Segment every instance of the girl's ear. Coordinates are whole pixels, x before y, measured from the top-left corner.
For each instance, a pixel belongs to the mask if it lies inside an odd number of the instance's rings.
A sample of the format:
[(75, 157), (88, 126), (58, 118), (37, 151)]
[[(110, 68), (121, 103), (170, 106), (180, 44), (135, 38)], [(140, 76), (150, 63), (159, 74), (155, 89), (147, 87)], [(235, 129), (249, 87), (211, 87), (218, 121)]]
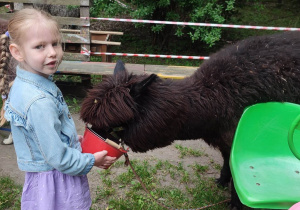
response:
[(14, 44), (10, 44), (9, 47), (10, 52), (13, 57), (18, 61), (20, 62), (24, 61), (23, 55), (18, 45)]

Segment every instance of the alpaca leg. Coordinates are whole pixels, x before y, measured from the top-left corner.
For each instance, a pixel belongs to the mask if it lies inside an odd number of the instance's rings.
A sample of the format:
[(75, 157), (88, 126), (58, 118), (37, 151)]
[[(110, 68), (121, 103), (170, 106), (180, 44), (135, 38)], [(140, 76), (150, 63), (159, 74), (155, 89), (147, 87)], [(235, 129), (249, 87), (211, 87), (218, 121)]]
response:
[(231, 178), (231, 173), (230, 169), (229, 162), (230, 155), (227, 153), (225, 153), (221, 151), (224, 161), (223, 166), (221, 170), (220, 179), (219, 177), (216, 181), (216, 183), (219, 185), (223, 187), (227, 187), (225, 186), (230, 182)]
[(231, 180), (231, 209), (234, 210), (239, 210), (243, 209), (243, 205), (240, 200), (234, 187), (233, 180)]

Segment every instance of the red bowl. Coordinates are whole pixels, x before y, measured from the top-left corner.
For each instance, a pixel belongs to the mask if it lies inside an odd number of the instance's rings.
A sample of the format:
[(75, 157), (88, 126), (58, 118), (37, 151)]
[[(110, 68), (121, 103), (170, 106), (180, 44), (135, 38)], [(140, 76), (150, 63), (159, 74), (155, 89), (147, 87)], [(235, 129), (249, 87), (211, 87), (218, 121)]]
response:
[(105, 150), (108, 152), (107, 155), (112, 157), (116, 157), (117, 159), (123, 155), (125, 153), (127, 153), (127, 151), (122, 148), (118, 149), (112, 146), (106, 142), (105, 141), (101, 136), (96, 133), (91, 129), (87, 127), (86, 127), (81, 145), (82, 149), (82, 153), (91, 153), (93, 154), (97, 152)]

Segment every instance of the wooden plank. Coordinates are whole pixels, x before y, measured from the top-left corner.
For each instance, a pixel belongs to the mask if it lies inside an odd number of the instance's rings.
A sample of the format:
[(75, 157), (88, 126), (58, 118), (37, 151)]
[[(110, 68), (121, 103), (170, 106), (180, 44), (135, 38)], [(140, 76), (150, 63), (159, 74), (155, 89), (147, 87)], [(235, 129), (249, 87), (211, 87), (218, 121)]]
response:
[[(163, 78), (180, 79), (192, 75), (196, 71), (198, 67), (175, 66), (155, 65), (133, 64), (126, 63), (125, 66), (128, 71), (135, 74), (149, 74), (153, 73), (157, 74)], [(102, 75), (106, 75), (113, 74), (114, 66), (115, 68), (115, 63), (97, 62), (91, 62), (69, 61), (62, 61), (61, 65), (60, 65), (57, 73), (64, 74), (79, 74)]]
[(10, 20), (10, 18), (11, 18), (13, 14), (11, 13), (5, 13), (1, 14), (0, 12), (0, 17), (1, 19)]
[(110, 35), (106, 34), (91, 34), (91, 40), (98, 41), (108, 41)]
[(63, 60), (72, 61), (89, 61), (89, 57), (80, 53), (76, 53), (64, 52)]
[[(90, 35), (90, 29), (89, 31), (90, 22), (88, 25), (84, 26), (82, 26), (80, 30), (80, 34), (84, 35), (88, 37), (87, 39), (90, 41), (91, 40)], [(89, 7), (85, 7), (81, 6), (80, 9), (80, 17), (89, 17)], [(90, 45), (89, 43), (87, 44), (81, 44), (81, 50), (91, 51), (90, 50)], [(85, 56), (85, 60), (90, 61), (90, 56), (89, 54), (87, 55), (83, 55)], [(87, 19), (88, 21), (90, 20), (88, 19)]]
[[(108, 46), (106, 45), (100, 45), (98, 48), (98, 52), (107, 52), (107, 50)], [(108, 62), (108, 58), (112, 56), (102, 55), (100, 55), (102, 60), (100, 61), (104, 62)], [(98, 55), (93, 55), (96, 56), (100, 56)]]
[(62, 33), (62, 38), (64, 43), (72, 43), (89, 44), (89, 42), (90, 44), (89, 35), (85, 34), (68, 34)]
[[(54, 19), (61, 25), (70, 25), (85, 26), (89, 26), (89, 24), (90, 24), (88, 19), (79, 18), (69, 17), (65, 17), (53, 16)], [(5, 14), (0, 14), (0, 18), (7, 20), (11, 19), (11, 18), (13, 15), (13, 13), (3, 13)]]
[(26, 3), (43, 4), (48, 4), (63, 5), (80, 6), (89, 6), (89, 0), (0, 0), (0, 2), (18, 3)]
[(60, 29), (61, 32), (66, 33), (80, 33), (80, 30), (70, 29)]
[(81, 18), (71, 17), (67, 17), (53, 16), (53, 17), (59, 24), (60, 25), (68, 25), (85, 26), (89, 26), (90, 24), (89, 19)]
[[(90, 33), (93, 34), (102, 34), (117, 35), (123, 35), (123, 32), (111, 31), (100, 31), (90, 30)], [(80, 33), (80, 30), (68, 29), (61, 29), (61, 32), (72, 33)]]
[(124, 33), (123, 32), (111, 31), (97, 31), (91, 30), (91, 32), (90, 30), (91, 34), (102, 34), (117, 35), (123, 35)]
[(117, 46), (121, 45), (121, 42), (106, 41), (91, 40), (91, 43), (94, 44), (109, 45), (113, 45)]
[(180, 77), (184, 77), (192, 75), (197, 69), (198, 67), (179, 66), (175, 66), (157, 65), (145, 65), (145, 71), (148, 75), (149, 74), (153, 73), (165, 78), (174, 77), (172, 78)]
[[(95, 62), (89, 62), (71, 61), (67, 61), (63, 60), (58, 69), (57, 73), (64, 74), (80, 74), (101, 75), (106, 75), (113, 74), (114, 69), (115, 67), (115, 63)], [(144, 65), (142, 64), (125, 64), (125, 65), (129, 72), (131, 72), (137, 74), (143, 74), (144, 72)]]

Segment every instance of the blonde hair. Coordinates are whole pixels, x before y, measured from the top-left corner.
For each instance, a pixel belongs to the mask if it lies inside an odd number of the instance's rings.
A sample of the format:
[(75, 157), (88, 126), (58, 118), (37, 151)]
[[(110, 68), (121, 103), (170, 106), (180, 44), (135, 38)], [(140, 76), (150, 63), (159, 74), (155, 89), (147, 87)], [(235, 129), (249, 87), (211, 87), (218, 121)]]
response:
[(32, 8), (27, 8), (19, 11), (14, 14), (13, 18), (9, 21), (8, 28), (10, 38), (10, 42), (22, 46), (22, 38), (29, 27), (38, 23), (45, 22), (45, 19), (47, 22), (47, 27), (51, 27), (51, 28), (59, 40), (60, 41), (59, 25), (58, 24), (54, 18), (48, 13), (42, 10), (40, 10)]
[[(8, 33), (1, 35), (0, 40), (1, 44), (0, 48), (1, 52), (0, 59), (0, 92), (2, 96), (3, 102), (3, 107), (6, 98), (7, 98), (9, 90), (9, 83), (8, 76), (9, 63), (11, 63), (11, 57), (9, 50), (9, 44), (12, 43), (16, 44), (22, 47), (22, 39), (24, 35), (29, 28), (34, 25), (38, 25), (40, 23), (47, 24), (47, 27), (49, 27), (57, 37), (59, 43), (61, 40), (61, 36), (59, 30), (59, 26), (55, 19), (48, 13), (44, 11), (33, 8), (26, 8), (16, 12), (13, 16), (8, 23)], [(2, 106), (0, 121), (0, 127), (6, 122), (3, 116), (3, 108)], [(13, 62), (16, 63), (16, 61)]]

